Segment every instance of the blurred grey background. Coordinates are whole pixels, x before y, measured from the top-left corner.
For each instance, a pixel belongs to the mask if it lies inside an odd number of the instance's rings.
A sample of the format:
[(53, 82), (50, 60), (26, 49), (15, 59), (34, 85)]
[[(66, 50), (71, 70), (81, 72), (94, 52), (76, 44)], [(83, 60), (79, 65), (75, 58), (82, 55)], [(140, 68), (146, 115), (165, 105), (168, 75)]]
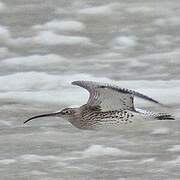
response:
[[(96, 179), (115, 180), (163, 179), (174, 180), (180, 179), (179, 167), (180, 163), (179, 125), (180, 71), (180, 50), (179, 46), (180, 42), (180, 0), (171, 1), (141, 0), (132, 1), (112, 0), (114, 1), (102, 0), (97, 1), (71, 0), (0, 0), (0, 142), (1, 146), (0, 155), (0, 179), (13, 180), (46, 180), (65, 179), (92, 180)], [(150, 96), (170, 106), (166, 109), (142, 102), (137, 101), (137, 105), (159, 111), (167, 111), (176, 116), (176, 122), (159, 122), (146, 128), (140, 127), (132, 131), (106, 132), (97, 132), (81, 131), (73, 127), (67, 122), (61, 119), (50, 119), (38, 120), (24, 126), (23, 121), (33, 115), (53, 111), (67, 106), (83, 104), (87, 99), (87, 92), (79, 88), (69, 85), (72, 80), (90, 80), (113, 83), (123, 87), (137, 90)]]

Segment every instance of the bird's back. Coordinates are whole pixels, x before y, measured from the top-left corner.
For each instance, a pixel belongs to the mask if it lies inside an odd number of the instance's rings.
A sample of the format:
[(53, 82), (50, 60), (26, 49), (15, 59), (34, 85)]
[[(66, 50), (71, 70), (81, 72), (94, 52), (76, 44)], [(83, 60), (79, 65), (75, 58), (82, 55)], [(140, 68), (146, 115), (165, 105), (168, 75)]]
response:
[(104, 112), (97, 109), (97, 110), (90, 108), (86, 108), (81, 112), (80, 123), (82, 128), (85, 129), (92, 129), (103, 126), (118, 126), (120, 125), (133, 123), (134, 113), (133, 111), (125, 110), (124, 110), (104, 111)]
[[(152, 119), (152, 121), (163, 120), (169, 120), (171, 116), (166, 114), (160, 113), (150, 113), (152, 114), (142, 113), (137, 111), (125, 110), (118, 110), (106, 111), (102, 111), (97, 107), (88, 107), (84, 108), (84, 106), (82, 111), (81, 109), (81, 113), (79, 117), (79, 124), (81, 129), (94, 129), (112, 127), (116, 128), (121, 127), (130, 127), (136, 125), (150, 122)], [(158, 118), (161, 117), (163, 118)]]

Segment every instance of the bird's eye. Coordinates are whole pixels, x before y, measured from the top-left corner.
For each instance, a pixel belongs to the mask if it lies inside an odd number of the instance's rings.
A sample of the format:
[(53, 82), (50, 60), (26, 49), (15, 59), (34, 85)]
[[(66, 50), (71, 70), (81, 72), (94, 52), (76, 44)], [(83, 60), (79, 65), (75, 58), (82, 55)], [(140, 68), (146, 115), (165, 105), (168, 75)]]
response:
[(65, 114), (67, 114), (65, 115), (72, 113), (68, 110), (66, 110), (62, 113)]
[(70, 111), (66, 110), (68, 111), (65, 111), (65, 114), (70, 114)]

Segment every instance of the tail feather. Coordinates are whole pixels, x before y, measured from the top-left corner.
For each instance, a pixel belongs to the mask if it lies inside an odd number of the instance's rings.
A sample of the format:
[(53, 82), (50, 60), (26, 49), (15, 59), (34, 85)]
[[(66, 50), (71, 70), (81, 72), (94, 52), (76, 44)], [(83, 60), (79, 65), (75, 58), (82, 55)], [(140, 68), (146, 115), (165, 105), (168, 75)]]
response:
[(175, 118), (171, 115), (167, 114), (163, 114), (162, 113), (158, 114), (155, 116), (155, 119), (160, 120), (175, 120)]
[(144, 110), (140, 109), (137, 109), (137, 112), (144, 115), (144, 116), (148, 118), (148, 117), (151, 118), (159, 120), (175, 120), (175, 119), (172, 115), (164, 113), (158, 113)]

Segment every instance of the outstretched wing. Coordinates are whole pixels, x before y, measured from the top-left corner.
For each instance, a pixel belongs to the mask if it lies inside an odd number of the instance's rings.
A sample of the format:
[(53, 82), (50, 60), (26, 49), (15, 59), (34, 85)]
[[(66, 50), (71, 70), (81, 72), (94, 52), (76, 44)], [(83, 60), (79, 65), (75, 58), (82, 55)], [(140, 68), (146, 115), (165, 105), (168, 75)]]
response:
[(115, 110), (121, 110), (125, 109), (130, 110), (135, 110), (134, 107), (134, 96), (137, 96), (146, 100), (148, 100), (155, 103), (159, 103), (160, 104), (159, 102), (147, 96), (134, 91), (109, 85), (109, 84), (93, 82), (91, 81), (76, 81), (72, 82), (73, 85), (77, 85), (84, 88), (89, 91), (90, 95), (88, 100), (87, 105), (92, 106), (100, 106), (100, 107), (102, 111)]

